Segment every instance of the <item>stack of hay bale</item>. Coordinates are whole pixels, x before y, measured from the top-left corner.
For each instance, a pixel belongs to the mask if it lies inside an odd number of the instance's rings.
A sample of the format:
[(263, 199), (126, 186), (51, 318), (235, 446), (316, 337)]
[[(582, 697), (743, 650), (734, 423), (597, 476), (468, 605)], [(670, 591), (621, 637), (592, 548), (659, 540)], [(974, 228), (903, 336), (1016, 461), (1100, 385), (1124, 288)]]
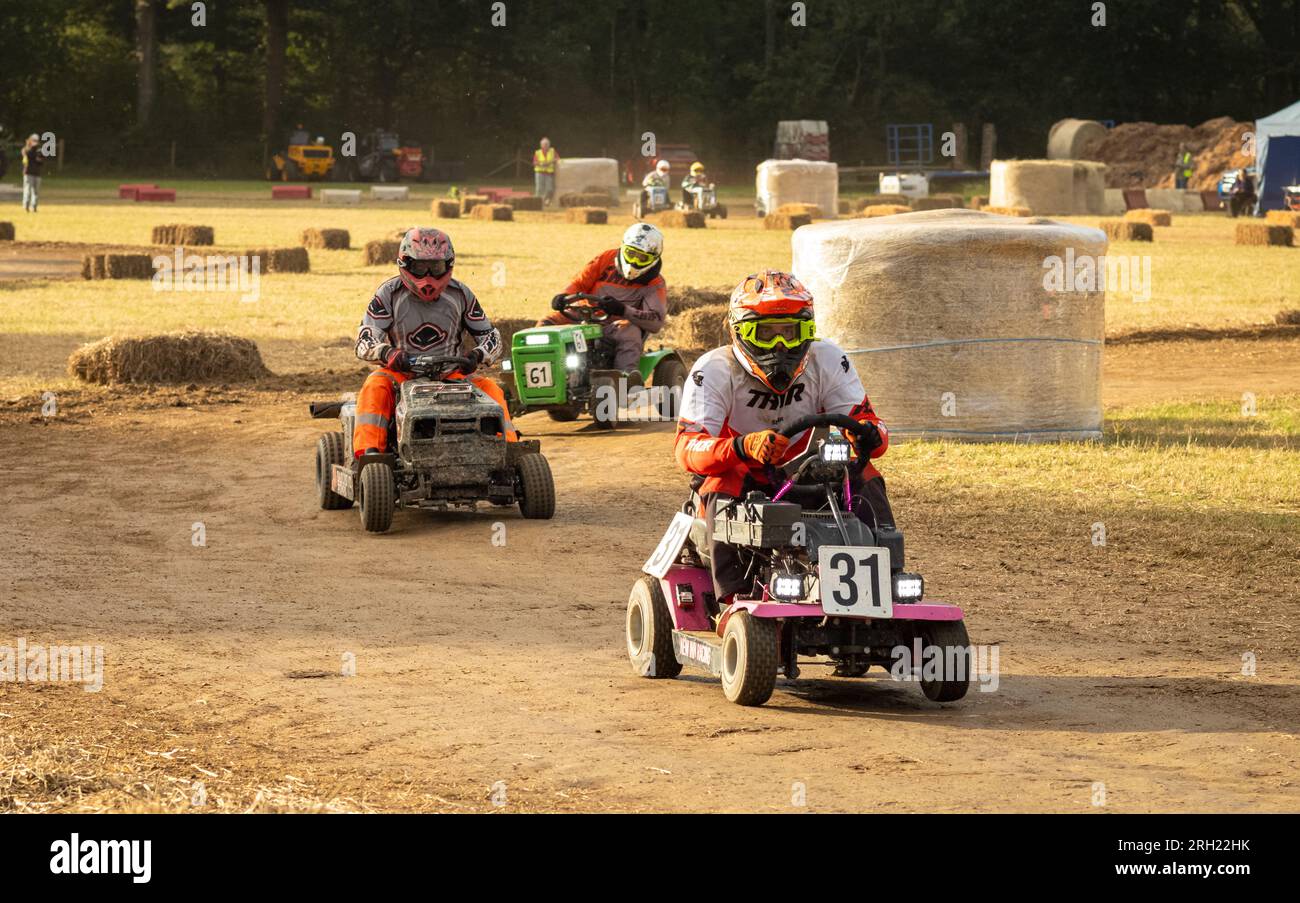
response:
[(155, 273), (152, 256), (148, 254), (97, 253), (83, 256), (82, 267), (82, 276), (86, 279), (151, 279)]
[(491, 203), (491, 199), (485, 195), (463, 195), (460, 201), (460, 212), (462, 215), (471, 213), (476, 206)]
[(855, 363), (883, 420), (897, 436), (925, 434), (972, 440), (1050, 440), (1101, 436), (1101, 357), (1104, 328), (1104, 289), (1094, 284), (1068, 282), (1066, 291), (1049, 290), (1044, 278), (1044, 261), (1104, 256), (1107, 244), (1100, 230), (1039, 219), (1019, 219), (959, 208), (812, 225), (793, 234), (794, 271), (815, 295), (818, 334), (840, 345)]
[(767, 213), (778, 212), (785, 204), (811, 204), (823, 211), (838, 211), (838, 169), (836, 163), (804, 160), (767, 160), (756, 167), (756, 190), (759, 209)]
[(996, 160), (991, 163), (989, 201), (991, 206), (1003, 208), (1024, 207), (1039, 215), (1099, 215), (1105, 213), (1105, 164), (1078, 160)]
[(307, 248), (337, 250), (350, 248), (350, 233), (344, 229), (324, 228), (326, 229), (312, 228), (302, 231), (302, 245)]
[(563, 158), (557, 161), (555, 177), (555, 195), (560, 198), (567, 194), (604, 194), (611, 202), (603, 204), (589, 200), (569, 206), (612, 206), (620, 191), (620, 173), (618, 161), (610, 158)]
[(154, 245), (200, 246), (209, 246), (214, 244), (214, 230), (212, 226), (180, 224), (168, 224), (153, 227), (151, 237)]

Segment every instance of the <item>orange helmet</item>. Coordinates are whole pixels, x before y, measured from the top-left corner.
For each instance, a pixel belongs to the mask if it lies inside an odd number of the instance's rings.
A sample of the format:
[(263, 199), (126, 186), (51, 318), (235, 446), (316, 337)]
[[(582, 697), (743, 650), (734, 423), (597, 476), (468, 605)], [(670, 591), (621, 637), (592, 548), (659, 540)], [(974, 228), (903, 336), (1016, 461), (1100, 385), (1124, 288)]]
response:
[(747, 277), (735, 287), (731, 295), (728, 319), (734, 353), (748, 372), (778, 394), (786, 392), (804, 369), (810, 344), (816, 338), (812, 295), (794, 275), (776, 270), (764, 270)]

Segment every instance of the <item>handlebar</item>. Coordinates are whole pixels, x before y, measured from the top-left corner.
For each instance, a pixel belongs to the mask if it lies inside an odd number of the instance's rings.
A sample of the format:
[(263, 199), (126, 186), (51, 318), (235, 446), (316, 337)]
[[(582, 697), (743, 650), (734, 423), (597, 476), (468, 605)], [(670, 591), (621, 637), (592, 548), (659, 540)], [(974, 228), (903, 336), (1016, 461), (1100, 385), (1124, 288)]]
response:
[(472, 368), (476, 365), (471, 359), (461, 356), (439, 356), (426, 355), (410, 358), (411, 373), (428, 378), (436, 378), (456, 369), (461, 369), (467, 367)]
[(781, 433), (786, 439), (792, 439), (797, 435), (809, 429), (820, 427), (836, 427), (844, 431), (856, 433), (861, 436), (865, 436), (867, 432), (863, 424), (843, 414), (813, 414), (799, 418), (784, 428)]
[[(577, 293), (565, 296), (569, 302), (562, 312), (571, 319), (586, 322), (602, 322), (610, 316), (600, 305), (608, 299), (597, 295), (586, 293)], [(575, 301), (588, 301), (590, 305), (580, 305), (571, 303)]]

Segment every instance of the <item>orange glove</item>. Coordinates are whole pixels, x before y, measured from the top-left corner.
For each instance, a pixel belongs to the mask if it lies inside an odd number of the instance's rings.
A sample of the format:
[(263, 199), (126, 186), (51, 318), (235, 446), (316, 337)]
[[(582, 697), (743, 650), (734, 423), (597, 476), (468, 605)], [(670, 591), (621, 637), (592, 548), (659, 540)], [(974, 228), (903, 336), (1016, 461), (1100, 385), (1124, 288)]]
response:
[(740, 438), (739, 447), (743, 457), (758, 463), (767, 464), (778, 462), (787, 450), (790, 440), (771, 429), (749, 433)]

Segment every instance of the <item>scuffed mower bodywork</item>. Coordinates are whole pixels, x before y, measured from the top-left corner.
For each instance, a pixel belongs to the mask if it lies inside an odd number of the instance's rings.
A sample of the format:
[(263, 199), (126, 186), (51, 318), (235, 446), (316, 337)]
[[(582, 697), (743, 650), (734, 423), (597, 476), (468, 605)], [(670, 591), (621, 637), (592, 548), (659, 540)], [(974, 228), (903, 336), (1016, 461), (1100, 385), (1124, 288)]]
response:
[[(389, 438), (389, 452), (355, 456), (351, 439), (356, 417), (355, 402), (314, 403), (311, 407), (313, 417), (339, 416), (342, 430), (322, 435), (316, 451), (316, 482), (321, 508), (338, 509), (359, 505), (363, 527), (373, 533), (387, 530), (397, 507), (443, 510), (455, 507), (472, 509), (483, 500), (499, 507), (517, 503), (524, 518), (549, 518), (554, 514), (555, 492), (550, 469), (537, 441), (508, 442), (504, 437), (505, 413), (489, 396), (465, 379), (427, 375), (402, 382)], [(415, 358), (416, 373), (436, 373), (463, 361), (463, 358)]]

